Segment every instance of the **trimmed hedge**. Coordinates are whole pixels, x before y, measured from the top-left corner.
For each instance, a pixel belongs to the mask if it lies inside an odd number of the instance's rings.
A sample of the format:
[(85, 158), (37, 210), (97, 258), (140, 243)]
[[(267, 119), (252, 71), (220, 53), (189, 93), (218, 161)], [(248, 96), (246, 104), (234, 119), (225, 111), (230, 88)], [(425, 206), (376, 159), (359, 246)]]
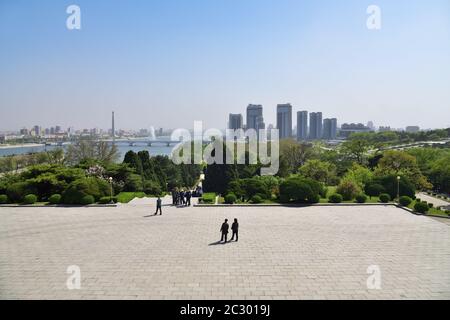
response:
[(367, 200), (367, 196), (364, 194), (360, 194), (356, 196), (356, 202), (359, 203), (366, 203)]
[(0, 194), (0, 204), (6, 204), (8, 203), (8, 199), (7, 195), (2, 194), (1, 196)]
[(91, 195), (85, 195), (81, 200), (81, 204), (84, 205), (89, 205), (95, 203), (95, 198)]
[(419, 213), (423, 213), (421, 214), (428, 212), (430, 208), (429, 207), (426, 203), (422, 202), (416, 202), (414, 206), (414, 210)]
[(401, 205), (405, 207), (407, 207), (412, 203), (412, 199), (410, 197), (406, 196), (401, 196), (399, 200), (400, 205)]
[(100, 197), (99, 203), (102, 204), (107, 204), (111, 203), (112, 200), (113, 203), (117, 203), (117, 197), (114, 197), (106, 196), (101, 198)]
[(60, 204), (61, 202), (61, 195), (59, 194), (52, 194), (54, 195), (50, 196), (48, 200), (50, 204)]
[(318, 182), (311, 179), (298, 176), (294, 176), (289, 178), (282, 182), (279, 188), (280, 190), (280, 199), (281, 203), (287, 203), (291, 202), (298, 203), (317, 203), (320, 199), (320, 195), (323, 191), (324, 187)]
[(341, 203), (343, 200), (343, 198), (341, 194), (336, 193), (331, 195), (330, 195), (328, 199), (329, 202), (332, 203)]
[(26, 204), (33, 204), (37, 202), (37, 196), (33, 194), (29, 194), (25, 196), (23, 201), (25, 205)]
[(257, 195), (255, 195), (251, 198), (251, 202), (254, 204), (259, 204), (263, 202), (263, 198), (262, 200), (261, 196)]
[(226, 204), (232, 204), (236, 203), (237, 200), (236, 195), (235, 195), (232, 193), (228, 194), (227, 194), (224, 199)]
[(382, 193), (379, 197), (380, 201), (383, 203), (388, 203), (391, 199), (390, 195), (385, 193), (383, 195)]

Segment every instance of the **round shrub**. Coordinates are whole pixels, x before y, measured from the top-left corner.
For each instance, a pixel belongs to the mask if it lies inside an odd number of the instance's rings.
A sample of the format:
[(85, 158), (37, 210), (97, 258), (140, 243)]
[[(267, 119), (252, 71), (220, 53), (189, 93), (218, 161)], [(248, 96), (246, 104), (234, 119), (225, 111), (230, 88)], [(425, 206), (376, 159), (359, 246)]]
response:
[(224, 200), (225, 200), (226, 205), (227, 204), (232, 204), (236, 203), (236, 201), (237, 199), (235, 194), (231, 193), (230, 193), (226, 195)]
[(434, 204), (433, 206), (433, 203), (428, 203), (429, 208), (433, 208)]
[(251, 202), (254, 204), (258, 204), (262, 203), (262, 198), (258, 195), (256, 195), (251, 198)]
[(360, 194), (356, 196), (356, 199), (357, 203), (365, 203), (367, 200), (367, 196), (364, 194)]
[(400, 205), (405, 207), (409, 206), (412, 202), (412, 199), (410, 197), (406, 196), (401, 196), (403, 197), (400, 197), (399, 201)]
[(383, 195), (382, 193), (379, 197), (380, 201), (383, 203), (388, 203), (391, 199), (390, 195), (385, 193)]
[(49, 197), (48, 201), (50, 202), (48, 203), (55, 204), (59, 204), (61, 201), (61, 195), (59, 194), (53, 194), (53, 195)]
[(15, 203), (19, 203), (23, 201), (26, 194), (37, 194), (37, 190), (27, 182), (17, 182), (8, 186), (6, 192), (7, 195), (10, 200), (11, 201)]
[(95, 198), (91, 195), (88, 195), (84, 196), (81, 200), (81, 204), (84, 205), (89, 205), (94, 203), (95, 202)]
[(419, 213), (423, 213), (421, 214), (428, 212), (429, 208), (429, 207), (426, 203), (422, 202), (416, 202), (414, 206), (414, 210)]
[(336, 193), (331, 195), (330, 195), (328, 199), (330, 203), (341, 203), (343, 200), (343, 198), (341, 194)]
[(1, 196), (0, 194), (0, 204), (4, 204), (8, 203), (8, 199), (7, 195), (2, 194)]
[(37, 196), (33, 194), (29, 194), (24, 197), (24, 201), (22, 201), (26, 204), (33, 204), (37, 202)]
[(416, 202), (421, 202), (421, 199), (420, 198), (416, 198)]
[(323, 188), (321, 184), (316, 181), (310, 179), (297, 176), (295, 176), (285, 180), (285, 181), (280, 184), (280, 201), (283, 203), (295, 202), (296, 203), (315, 203), (320, 200), (320, 194)]

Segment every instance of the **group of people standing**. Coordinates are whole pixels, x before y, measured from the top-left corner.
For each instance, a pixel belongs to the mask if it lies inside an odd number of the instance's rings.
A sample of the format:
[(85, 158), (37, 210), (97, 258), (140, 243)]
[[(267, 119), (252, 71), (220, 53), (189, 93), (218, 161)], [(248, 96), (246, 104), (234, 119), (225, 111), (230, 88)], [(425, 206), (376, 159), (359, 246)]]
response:
[(191, 204), (192, 192), (189, 190), (186, 191), (182, 190), (173, 190), (172, 193), (172, 203), (173, 205), (182, 206), (190, 206)]
[[(221, 227), (220, 231), (222, 235), (220, 243), (221, 242), (227, 243), (227, 239), (229, 231), (229, 228), (228, 219), (225, 219), (225, 220)], [(238, 241), (238, 236), (239, 224), (237, 219), (235, 218), (233, 223), (231, 227), (232, 233), (232, 237), (230, 241), (233, 241), (236, 236), (236, 241)]]

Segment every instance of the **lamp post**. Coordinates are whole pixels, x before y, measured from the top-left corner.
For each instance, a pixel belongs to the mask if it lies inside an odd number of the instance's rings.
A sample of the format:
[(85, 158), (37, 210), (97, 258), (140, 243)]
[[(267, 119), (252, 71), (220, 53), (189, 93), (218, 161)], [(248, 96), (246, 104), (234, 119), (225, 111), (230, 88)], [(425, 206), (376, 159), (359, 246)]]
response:
[(113, 189), (112, 185), (113, 179), (112, 177), (109, 177), (110, 187), (110, 203), (113, 203), (113, 198), (112, 200), (113, 196)]
[(401, 177), (399, 176), (397, 176), (397, 200), (399, 204), (400, 193), (399, 190), (399, 185)]

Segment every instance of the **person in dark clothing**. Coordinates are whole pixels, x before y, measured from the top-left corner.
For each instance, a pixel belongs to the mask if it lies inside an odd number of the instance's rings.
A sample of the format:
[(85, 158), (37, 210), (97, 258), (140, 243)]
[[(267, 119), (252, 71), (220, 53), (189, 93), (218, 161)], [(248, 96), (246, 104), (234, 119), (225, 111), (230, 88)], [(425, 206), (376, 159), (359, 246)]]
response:
[(159, 209), (160, 215), (162, 215), (162, 201), (160, 197), (159, 196), (156, 202), (156, 211), (154, 215), (157, 215)]
[(229, 228), (228, 219), (225, 219), (225, 220), (221, 227), (220, 231), (222, 235), (221, 240), (221, 242), (227, 243), (227, 237)]
[(235, 218), (233, 223), (231, 227), (232, 233), (232, 237), (230, 241), (233, 241), (235, 236), (236, 236), (236, 243), (238, 240), (238, 234), (239, 224), (237, 219)]
[(191, 197), (192, 195), (190, 190), (189, 189), (186, 193), (186, 198), (187, 206), (191, 206)]

